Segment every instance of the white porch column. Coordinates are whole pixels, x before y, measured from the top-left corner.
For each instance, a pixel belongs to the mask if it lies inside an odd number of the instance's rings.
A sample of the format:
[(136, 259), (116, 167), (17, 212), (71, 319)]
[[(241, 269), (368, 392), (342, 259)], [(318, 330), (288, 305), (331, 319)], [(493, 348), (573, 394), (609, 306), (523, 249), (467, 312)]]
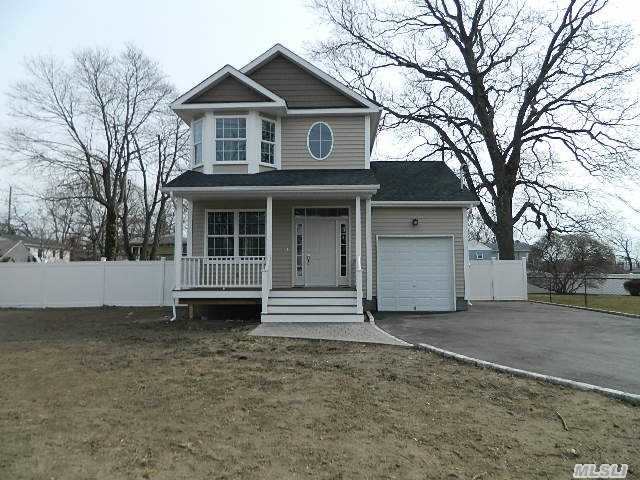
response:
[(367, 300), (372, 300), (372, 228), (372, 222), (371, 199), (367, 197), (365, 207), (365, 232), (366, 262), (367, 269), (366, 272), (367, 277), (366, 280), (366, 296)]
[(174, 229), (174, 254), (175, 276), (175, 288), (176, 290), (180, 289), (181, 283), (181, 268), (182, 246), (183, 216), (183, 198), (175, 196), (174, 199), (175, 212)]
[(267, 315), (268, 309), (268, 300), (269, 294), (272, 284), (272, 243), (273, 232), (272, 228), (273, 218), (273, 212), (272, 197), (270, 196), (266, 198), (265, 239), (265, 267), (262, 273), (261, 295), (262, 299), (262, 313)]
[(361, 233), (362, 228), (361, 223), (361, 199), (358, 195), (356, 198), (355, 219), (356, 239), (355, 243), (356, 257), (356, 284), (357, 298), (356, 296), (358, 313), (363, 313), (362, 300), (362, 256)]

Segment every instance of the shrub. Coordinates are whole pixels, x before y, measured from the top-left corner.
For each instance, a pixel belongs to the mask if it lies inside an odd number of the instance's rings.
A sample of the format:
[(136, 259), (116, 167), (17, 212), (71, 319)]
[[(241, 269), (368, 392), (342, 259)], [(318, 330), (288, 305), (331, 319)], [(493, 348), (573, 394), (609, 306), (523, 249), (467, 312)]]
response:
[(625, 289), (630, 295), (635, 296), (640, 296), (640, 278), (636, 278), (638, 279), (632, 279), (625, 281), (623, 285)]

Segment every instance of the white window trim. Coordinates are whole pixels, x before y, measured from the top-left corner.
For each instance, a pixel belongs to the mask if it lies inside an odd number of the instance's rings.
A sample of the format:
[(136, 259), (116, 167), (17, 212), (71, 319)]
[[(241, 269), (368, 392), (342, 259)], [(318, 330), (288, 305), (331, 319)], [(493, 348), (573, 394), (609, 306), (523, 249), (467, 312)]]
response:
[[(330, 157), (333, 151), (335, 144), (335, 137), (334, 133), (332, 129), (328, 123), (323, 121), (317, 121), (312, 124), (309, 128), (307, 132), (307, 149), (310, 156), (315, 160), (321, 161), (325, 160)], [(323, 124), (327, 126), (327, 127), (331, 133), (332, 142), (331, 143), (331, 147), (327, 155), (323, 157), (316, 157), (312, 152), (310, 148), (310, 133), (314, 126), (318, 125)]]
[(475, 254), (475, 259), (478, 260), (484, 260), (484, 254), (485, 253), (476, 251)]
[[(204, 257), (217, 258), (253, 258), (257, 256), (241, 256), (239, 253), (239, 240), (240, 236), (239, 231), (239, 212), (265, 212), (265, 223), (266, 221), (266, 209), (255, 208), (249, 209), (222, 209), (216, 208), (214, 209), (205, 209), (204, 222), (205, 220), (204, 236), (203, 251)], [(208, 228), (208, 219), (209, 213), (213, 213), (215, 212), (233, 212), (233, 217), (234, 233), (232, 236), (234, 240), (234, 255), (230, 257), (215, 256), (211, 257), (208, 254), (208, 238), (213, 237), (231, 237), (231, 235), (209, 235)], [(265, 236), (265, 255), (266, 253), (266, 224), (265, 227), (265, 235), (242, 235), (242, 237), (256, 237)]]
[[(191, 129), (190, 133), (191, 141), (192, 164), (195, 168), (204, 165), (204, 137), (205, 132), (204, 127), (205, 127), (204, 123), (203, 118), (198, 118), (191, 123)], [(200, 125), (200, 131), (201, 129), (200, 138), (200, 146), (201, 156), (199, 164), (196, 159), (195, 150), (195, 139), (194, 130), (197, 125)]]
[[(278, 121), (267, 117), (260, 116), (259, 119), (260, 120), (259, 124), (258, 135), (259, 141), (258, 158), (258, 162), (260, 165), (269, 167), (273, 168), (277, 168), (278, 158), (278, 136), (277, 132), (278, 128)], [(263, 142), (274, 145), (273, 163), (267, 163), (262, 161), (261, 152), (261, 148)], [(266, 121), (272, 123), (274, 127), (274, 141), (272, 142), (262, 139), (262, 121)]]
[[(213, 165), (245, 165), (249, 163), (249, 155), (250, 155), (248, 142), (248, 138), (250, 134), (249, 116), (245, 114), (227, 114), (223, 115), (217, 114), (213, 116), (213, 160)], [(229, 161), (217, 160), (217, 119), (232, 119), (235, 118), (245, 118), (245, 135), (244, 139), (245, 143), (245, 154), (246, 160)], [(219, 140), (242, 140), (241, 138), (235, 139), (225, 138)]]

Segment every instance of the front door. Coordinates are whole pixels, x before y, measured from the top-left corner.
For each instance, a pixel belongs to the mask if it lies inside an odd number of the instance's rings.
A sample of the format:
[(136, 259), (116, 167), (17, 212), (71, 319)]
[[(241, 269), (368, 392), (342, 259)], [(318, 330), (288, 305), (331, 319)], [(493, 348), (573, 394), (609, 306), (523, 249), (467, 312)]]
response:
[(304, 237), (305, 243), (305, 284), (309, 286), (336, 286), (336, 223), (335, 218), (315, 217), (306, 217), (306, 229)]

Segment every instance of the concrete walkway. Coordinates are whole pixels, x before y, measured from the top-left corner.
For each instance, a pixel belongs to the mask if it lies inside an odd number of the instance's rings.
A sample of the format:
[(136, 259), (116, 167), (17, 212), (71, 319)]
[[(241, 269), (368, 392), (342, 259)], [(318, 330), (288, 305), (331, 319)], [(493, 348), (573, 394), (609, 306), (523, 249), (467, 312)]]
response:
[(640, 394), (640, 319), (562, 307), (524, 302), (476, 302), (468, 311), (442, 314), (398, 313), (379, 313), (375, 315), (376, 324), (393, 335), (415, 344), (422, 343), (482, 360), (538, 373)]
[(403, 346), (408, 346), (409, 344), (394, 337), (371, 323), (366, 322), (362, 323), (265, 323), (261, 324), (250, 333), (250, 335), (261, 336), (294, 338), (307, 339), (318, 339), (340, 341), (370, 343)]

